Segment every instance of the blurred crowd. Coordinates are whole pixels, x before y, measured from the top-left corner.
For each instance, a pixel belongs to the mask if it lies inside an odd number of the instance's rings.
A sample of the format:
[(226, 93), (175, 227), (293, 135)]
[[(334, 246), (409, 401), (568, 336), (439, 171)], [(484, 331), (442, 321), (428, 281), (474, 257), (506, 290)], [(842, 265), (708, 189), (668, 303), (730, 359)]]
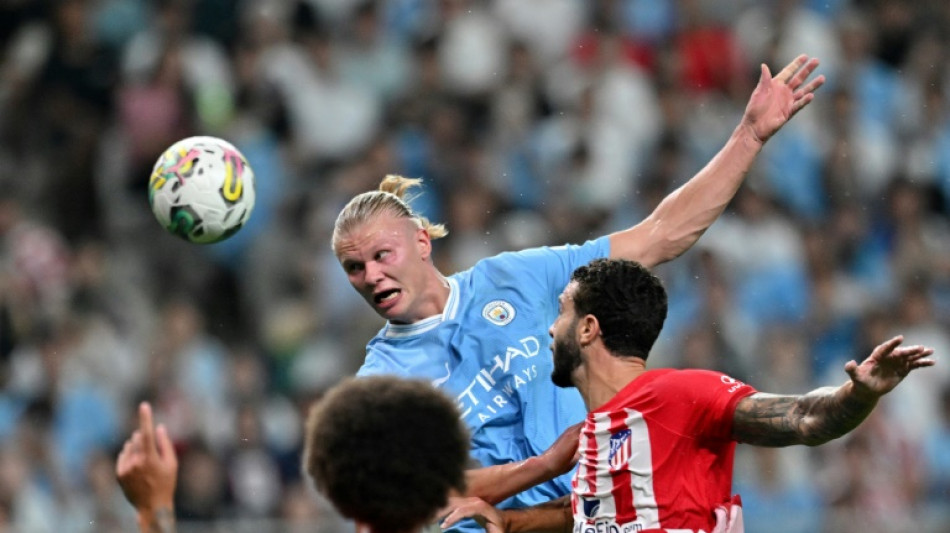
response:
[[(312, 399), (360, 366), (364, 344), (383, 324), (349, 287), (328, 245), (333, 219), (346, 201), (392, 172), (426, 180), (413, 207), (451, 230), (434, 248), (440, 269), (452, 273), (498, 251), (585, 240), (635, 223), (714, 155), (737, 124), (763, 62), (775, 71), (800, 52), (820, 58), (827, 81), (813, 103), (769, 142), (730, 208), (687, 255), (658, 269), (670, 292), (670, 316), (650, 364), (719, 369), (768, 392), (797, 393), (847, 380), (842, 366), (894, 333), (936, 349), (937, 367), (910, 376), (853, 435), (818, 448), (738, 449), (735, 488), (744, 498), (748, 531), (946, 531), (950, 522), (950, 57), (950, 2), (935, 0), (6, 0), (0, 9), (0, 532), (130, 532), (135, 519), (114, 481), (113, 458), (134, 426), (136, 403), (148, 398), (176, 441), (182, 462), (177, 505), (182, 531), (339, 531), (342, 523), (301, 479), (301, 420)], [(257, 207), (247, 226), (226, 242), (210, 246), (189, 245), (159, 228), (148, 207), (146, 186), (152, 165), (165, 146), (194, 134), (222, 136), (241, 148), (257, 175)]]

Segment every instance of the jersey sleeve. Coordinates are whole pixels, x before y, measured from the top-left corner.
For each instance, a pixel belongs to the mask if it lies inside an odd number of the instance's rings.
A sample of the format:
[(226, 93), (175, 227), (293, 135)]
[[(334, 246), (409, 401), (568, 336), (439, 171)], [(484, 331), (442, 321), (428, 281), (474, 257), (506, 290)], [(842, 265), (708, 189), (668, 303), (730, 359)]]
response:
[(363, 363), (356, 373), (356, 377), (361, 377), (387, 375), (392, 375), (400, 377), (408, 377), (405, 370), (393, 364), (392, 357), (387, 354), (385, 347), (381, 348), (380, 340), (382, 332), (382, 331), (368, 343), (366, 347), (366, 355)]
[(356, 377), (363, 377), (393, 374), (392, 370), (381, 364), (374, 358), (368, 356), (356, 373)]
[(685, 430), (697, 437), (701, 437), (725, 440), (731, 439), (735, 407), (739, 400), (757, 392), (753, 387), (722, 373), (705, 370), (685, 370), (669, 374), (658, 384), (673, 399), (670, 406), (680, 412), (676, 414), (689, 424)]
[[(537, 291), (555, 301), (557, 297), (569, 281), (572, 274), (575, 269), (595, 259), (607, 257), (610, 251), (609, 238), (605, 236), (579, 245), (571, 244), (559, 246), (531, 248), (516, 252), (506, 252), (487, 260), (483, 266), (484, 272), (497, 282), (515, 281), (523, 287), (533, 286), (531, 290)], [(506, 277), (518, 278), (506, 281)]]

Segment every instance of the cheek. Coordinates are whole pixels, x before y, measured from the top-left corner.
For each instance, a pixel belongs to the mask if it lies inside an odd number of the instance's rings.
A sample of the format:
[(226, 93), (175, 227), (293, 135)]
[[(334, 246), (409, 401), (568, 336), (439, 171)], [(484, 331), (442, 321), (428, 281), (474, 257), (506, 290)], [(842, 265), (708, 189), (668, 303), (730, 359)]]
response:
[(355, 288), (361, 287), (363, 276), (358, 272), (347, 272), (347, 278), (350, 284)]

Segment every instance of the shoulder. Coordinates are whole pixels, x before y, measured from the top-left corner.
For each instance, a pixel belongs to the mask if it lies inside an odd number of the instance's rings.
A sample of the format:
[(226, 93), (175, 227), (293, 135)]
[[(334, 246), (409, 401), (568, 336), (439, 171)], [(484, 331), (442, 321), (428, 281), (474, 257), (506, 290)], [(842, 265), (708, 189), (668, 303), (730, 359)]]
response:
[(668, 393), (693, 398), (701, 396), (726, 394), (730, 395), (743, 392), (748, 389), (754, 391), (750, 386), (726, 374), (715, 371), (699, 369), (684, 369), (680, 370), (664, 369), (648, 372), (645, 376), (652, 376), (651, 385), (659, 388)]
[(385, 326), (366, 344), (366, 354), (363, 363), (357, 373), (357, 376), (369, 375), (388, 374), (395, 373), (396, 367), (391, 364), (391, 359), (390, 354), (398, 349), (393, 340), (385, 336), (387, 326)]
[(525, 250), (504, 252), (480, 261), (473, 267), (471, 271), (523, 268), (536, 268), (548, 265), (553, 266), (568, 266), (573, 269), (594, 259), (609, 256), (610, 250), (609, 237), (602, 237), (579, 244), (566, 244), (554, 246), (545, 246), (523, 249)]

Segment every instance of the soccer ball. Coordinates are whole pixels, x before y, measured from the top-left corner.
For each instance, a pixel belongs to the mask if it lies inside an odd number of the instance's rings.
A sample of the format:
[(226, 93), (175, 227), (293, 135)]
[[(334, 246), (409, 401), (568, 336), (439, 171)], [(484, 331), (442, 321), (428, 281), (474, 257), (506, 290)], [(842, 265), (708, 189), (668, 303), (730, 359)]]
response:
[(207, 244), (221, 241), (235, 234), (247, 221), (253, 209), (255, 201), (254, 174), (245, 157), (230, 143), (216, 137), (198, 136), (180, 140), (167, 149), (159, 158), (154, 167), (149, 182), (149, 204), (159, 223), (171, 233), (193, 243)]

